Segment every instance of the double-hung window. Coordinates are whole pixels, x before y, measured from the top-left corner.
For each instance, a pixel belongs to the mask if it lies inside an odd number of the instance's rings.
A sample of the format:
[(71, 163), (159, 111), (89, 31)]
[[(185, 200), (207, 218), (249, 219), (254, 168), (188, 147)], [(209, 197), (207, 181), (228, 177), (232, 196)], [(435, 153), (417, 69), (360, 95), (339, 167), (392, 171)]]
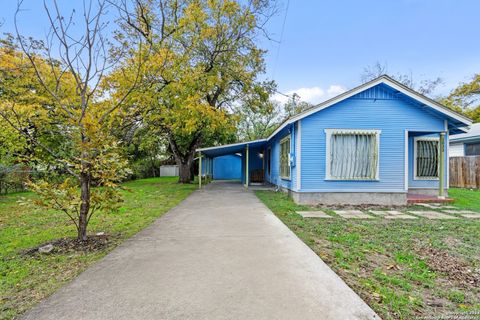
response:
[(283, 179), (290, 179), (290, 170), (291, 172), (290, 163), (290, 144), (291, 140), (290, 136), (287, 136), (280, 141), (280, 177)]
[(332, 129), (326, 129), (326, 176), (327, 180), (379, 180), (379, 154), (380, 130)]
[(438, 179), (439, 165), (438, 159), (439, 153), (439, 139), (435, 137), (418, 137), (414, 139), (414, 169), (415, 179), (419, 180)]

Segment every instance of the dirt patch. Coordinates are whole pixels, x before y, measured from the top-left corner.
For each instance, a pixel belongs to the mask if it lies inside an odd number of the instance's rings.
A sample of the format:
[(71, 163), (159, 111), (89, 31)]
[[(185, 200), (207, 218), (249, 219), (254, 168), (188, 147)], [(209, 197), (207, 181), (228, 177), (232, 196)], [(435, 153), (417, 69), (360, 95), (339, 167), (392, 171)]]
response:
[(430, 269), (436, 272), (444, 273), (448, 278), (448, 279), (457, 283), (463, 287), (476, 287), (480, 286), (480, 270), (476, 270), (466, 262), (454, 256), (443, 250), (432, 247), (423, 247), (417, 250), (422, 256), (426, 257), (426, 261)]
[(463, 243), (462, 242), (462, 241), (452, 236), (448, 236), (443, 239), (445, 240), (443, 240), (446, 245), (450, 247), (456, 247)]
[[(104, 250), (110, 246), (116, 243), (120, 237), (120, 234), (114, 235), (109, 235), (104, 234), (100, 235), (96, 235), (88, 236), (87, 241), (80, 241), (75, 238), (62, 238), (51, 241), (43, 244), (36, 247), (25, 250), (21, 252), (24, 255), (56, 254), (62, 254), (76, 252), (95, 252)], [(52, 248), (49, 252), (45, 253), (41, 253), (43, 248), (50, 246), (51, 244)]]

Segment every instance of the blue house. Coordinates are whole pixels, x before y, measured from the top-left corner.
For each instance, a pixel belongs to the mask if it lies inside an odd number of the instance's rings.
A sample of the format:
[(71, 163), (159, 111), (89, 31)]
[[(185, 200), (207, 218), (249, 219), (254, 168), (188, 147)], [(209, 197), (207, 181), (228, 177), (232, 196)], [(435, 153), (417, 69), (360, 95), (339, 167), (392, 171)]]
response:
[(471, 124), (471, 120), (420, 94), (387, 76), (381, 76), (286, 120), (268, 138), (240, 143), (197, 149), (204, 159), (211, 159), (229, 154), (241, 154), (242, 161), (241, 172), (242, 183), (247, 187), (254, 181), (262, 180), (275, 185), (290, 194), (297, 203), (308, 204), (360, 204), (405, 205), (409, 194), (438, 195), (441, 199), (448, 193), (448, 135), (465, 132)]

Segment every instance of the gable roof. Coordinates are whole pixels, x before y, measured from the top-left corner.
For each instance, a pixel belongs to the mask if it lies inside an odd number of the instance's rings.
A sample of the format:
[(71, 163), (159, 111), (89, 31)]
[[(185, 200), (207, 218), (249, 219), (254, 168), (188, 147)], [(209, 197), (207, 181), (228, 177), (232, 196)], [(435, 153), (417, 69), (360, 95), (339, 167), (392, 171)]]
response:
[(325, 101), (286, 120), (266, 139), (269, 140), (288, 125), (329, 107), (353, 96), (359, 93), (383, 83), (401, 93), (442, 114), (459, 122), (459, 127), (464, 127), (472, 125), (472, 120), (419, 93), (386, 75), (382, 75), (382, 76), (343, 93), (337, 96)]

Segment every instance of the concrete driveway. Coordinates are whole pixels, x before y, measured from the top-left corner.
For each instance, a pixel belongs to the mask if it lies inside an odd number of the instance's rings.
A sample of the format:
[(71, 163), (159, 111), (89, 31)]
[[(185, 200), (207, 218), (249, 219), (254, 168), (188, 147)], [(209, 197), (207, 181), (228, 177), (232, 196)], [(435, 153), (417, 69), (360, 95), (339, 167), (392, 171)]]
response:
[(25, 315), (25, 319), (217, 319), (380, 319), (314, 252), (301, 241), (265, 206), (249, 191), (245, 191), (240, 184), (224, 182), (213, 182), (201, 191), (196, 191), (184, 201), (150, 226), (123, 244), (45, 301)]

